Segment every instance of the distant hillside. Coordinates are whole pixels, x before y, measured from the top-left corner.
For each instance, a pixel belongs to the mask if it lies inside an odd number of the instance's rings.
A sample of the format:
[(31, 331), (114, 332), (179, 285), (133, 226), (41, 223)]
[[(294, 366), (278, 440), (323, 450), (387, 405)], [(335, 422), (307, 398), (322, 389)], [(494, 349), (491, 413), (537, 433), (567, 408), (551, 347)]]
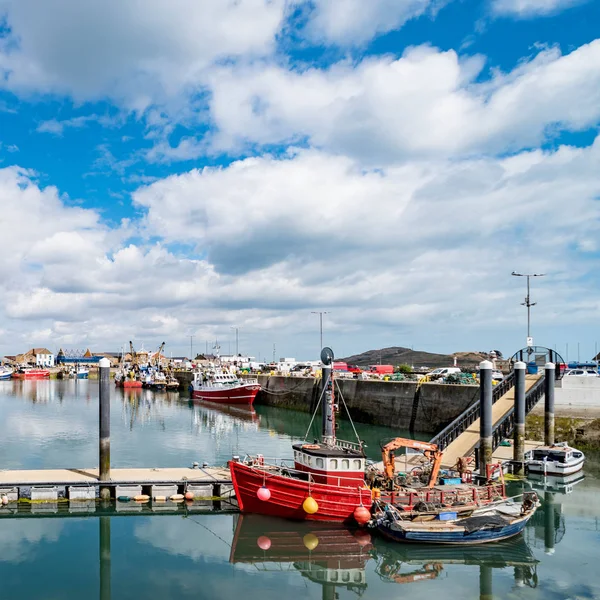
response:
[(377, 350), (370, 350), (360, 354), (338, 359), (338, 360), (363, 367), (376, 364), (390, 364), (394, 365), (407, 364), (416, 368), (425, 367), (434, 368), (448, 366), (454, 365), (454, 356), (456, 356), (458, 366), (463, 367), (471, 367), (476, 365), (481, 361), (487, 358), (486, 354), (478, 352), (460, 352), (450, 355), (425, 352), (403, 347), (390, 347)]

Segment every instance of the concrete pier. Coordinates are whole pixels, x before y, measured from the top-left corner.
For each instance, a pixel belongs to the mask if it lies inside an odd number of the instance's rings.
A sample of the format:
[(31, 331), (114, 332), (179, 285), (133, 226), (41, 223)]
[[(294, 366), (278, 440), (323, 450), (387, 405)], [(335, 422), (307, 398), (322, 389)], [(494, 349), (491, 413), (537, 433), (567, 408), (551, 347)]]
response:
[(91, 488), (97, 491), (96, 497), (100, 496), (100, 487), (109, 490), (110, 497), (114, 498), (117, 486), (141, 486), (143, 493), (149, 493), (153, 485), (176, 485), (178, 493), (183, 493), (189, 485), (205, 490), (206, 497), (231, 495), (232, 485), (229, 469), (220, 467), (190, 468), (141, 468), (113, 469), (111, 473), (112, 480), (101, 482), (98, 469), (8, 470), (0, 472), (0, 489), (17, 488), (19, 498), (31, 498), (31, 488), (40, 488), (50, 490), (55, 488), (59, 498), (67, 498), (69, 491)]
[(514, 364), (515, 378), (515, 388), (514, 417), (515, 421), (514, 430), (514, 448), (513, 459), (515, 467), (515, 474), (520, 475), (524, 473), (525, 434), (525, 424), (526, 408), (525, 404), (526, 394), (525, 375), (526, 363), (519, 361)]
[(545, 444), (549, 446), (554, 444), (555, 438), (555, 426), (554, 403), (555, 375), (555, 364), (548, 362), (545, 366), (545, 379), (544, 383), (545, 391)]

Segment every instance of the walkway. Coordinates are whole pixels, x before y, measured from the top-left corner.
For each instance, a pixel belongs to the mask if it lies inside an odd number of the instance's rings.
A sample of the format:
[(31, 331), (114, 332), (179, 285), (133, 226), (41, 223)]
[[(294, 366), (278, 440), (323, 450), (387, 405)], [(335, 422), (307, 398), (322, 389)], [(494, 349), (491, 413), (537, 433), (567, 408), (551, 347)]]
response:
[[(453, 468), (456, 464), (458, 458), (471, 455), (478, 443), (480, 438), (480, 419), (477, 419), (444, 450), (442, 465), (443, 468)], [(503, 419), (514, 406), (514, 395), (515, 389), (514, 386), (493, 404), (492, 409), (492, 430)], [(526, 375), (526, 393), (532, 388), (539, 379), (541, 375)]]

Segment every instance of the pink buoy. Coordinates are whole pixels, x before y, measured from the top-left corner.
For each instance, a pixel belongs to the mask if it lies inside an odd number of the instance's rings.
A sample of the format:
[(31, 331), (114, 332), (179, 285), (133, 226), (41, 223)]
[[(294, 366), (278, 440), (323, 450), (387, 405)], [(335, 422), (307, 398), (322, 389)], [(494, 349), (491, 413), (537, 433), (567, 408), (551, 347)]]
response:
[(365, 507), (361, 505), (361, 506), (356, 507), (353, 514), (354, 518), (359, 525), (365, 525), (371, 518), (371, 514), (369, 510)]
[(354, 532), (354, 537), (357, 541), (360, 547), (366, 547), (371, 545), (371, 535), (365, 529), (359, 529)]
[(261, 550), (266, 551), (270, 549), (271, 545), (271, 541), (269, 537), (265, 536), (260, 536), (257, 540), (257, 544), (258, 546)]
[(194, 493), (190, 491), (189, 491), (185, 493), (185, 499), (188, 500), (193, 500), (194, 498)]
[(268, 501), (269, 500), (271, 496), (271, 492), (270, 491), (267, 487), (263, 486), (259, 488), (257, 492), (257, 496), (260, 500), (264, 501)]

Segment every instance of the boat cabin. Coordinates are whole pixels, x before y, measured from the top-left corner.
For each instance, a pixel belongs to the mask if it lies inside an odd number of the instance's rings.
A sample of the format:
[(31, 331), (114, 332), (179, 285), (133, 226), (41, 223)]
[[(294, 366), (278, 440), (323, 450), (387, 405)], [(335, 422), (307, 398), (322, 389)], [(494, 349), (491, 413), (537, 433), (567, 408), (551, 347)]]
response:
[(318, 443), (312, 444), (293, 444), (295, 470), (310, 473), (314, 482), (331, 485), (352, 487), (356, 485), (363, 485), (366, 465), (366, 457), (358, 445), (347, 442), (339, 442), (333, 447)]

